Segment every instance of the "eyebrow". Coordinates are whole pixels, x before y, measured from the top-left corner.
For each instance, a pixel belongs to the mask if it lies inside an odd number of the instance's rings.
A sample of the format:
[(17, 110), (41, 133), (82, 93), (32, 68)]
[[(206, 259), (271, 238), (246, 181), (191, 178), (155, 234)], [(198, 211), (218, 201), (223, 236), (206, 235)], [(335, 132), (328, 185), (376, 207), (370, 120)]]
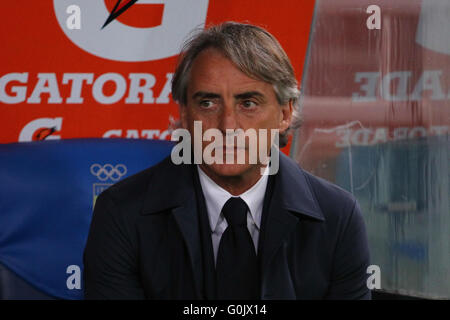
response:
[(257, 91), (248, 91), (250, 92), (245, 92), (235, 95), (234, 96), (235, 99), (247, 99), (255, 97), (264, 98), (264, 95), (261, 93)]
[(194, 94), (193, 93), (192, 99), (198, 99), (196, 98), (205, 99), (213, 99), (220, 98), (220, 95), (215, 93), (209, 92), (199, 91)]
[[(203, 99), (216, 99), (222, 97), (218, 94), (216, 93), (201, 91), (199, 91), (192, 95), (193, 100), (194, 99), (198, 98)], [(257, 97), (264, 98), (263, 94), (257, 91), (247, 91), (249, 92), (245, 92), (234, 95), (235, 100), (236, 99), (248, 99), (253, 97)]]

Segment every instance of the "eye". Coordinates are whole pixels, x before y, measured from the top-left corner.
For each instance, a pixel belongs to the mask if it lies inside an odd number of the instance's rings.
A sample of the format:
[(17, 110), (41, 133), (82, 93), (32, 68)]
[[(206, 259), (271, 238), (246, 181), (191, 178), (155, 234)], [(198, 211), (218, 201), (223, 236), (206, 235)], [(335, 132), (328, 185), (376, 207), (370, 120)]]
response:
[(214, 102), (211, 100), (201, 100), (199, 103), (199, 105), (203, 108), (210, 108), (214, 106)]
[(241, 104), (245, 109), (249, 109), (253, 108), (257, 106), (257, 103), (251, 100), (243, 100)]

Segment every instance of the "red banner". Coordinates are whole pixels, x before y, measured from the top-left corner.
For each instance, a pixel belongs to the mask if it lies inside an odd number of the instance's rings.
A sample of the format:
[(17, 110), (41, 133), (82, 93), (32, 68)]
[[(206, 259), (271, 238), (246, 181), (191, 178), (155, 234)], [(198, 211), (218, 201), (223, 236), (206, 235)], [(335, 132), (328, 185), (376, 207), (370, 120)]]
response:
[[(61, 139), (87, 137), (113, 137), (155, 139), (169, 139), (168, 126), (171, 118), (178, 119), (178, 108), (170, 95), (170, 82), (182, 42), (193, 28), (211, 25), (230, 20), (255, 24), (264, 27), (276, 36), (290, 57), (299, 81), (301, 77), (315, 1), (227, 0), (156, 1), (152, 0), (126, 1), (108, 0), (17, 0), (3, 3), (1, 7), (3, 14), (0, 31), (2, 47), (0, 51), (0, 143), (46, 139)], [(110, 22), (106, 22), (128, 4), (133, 4)]]

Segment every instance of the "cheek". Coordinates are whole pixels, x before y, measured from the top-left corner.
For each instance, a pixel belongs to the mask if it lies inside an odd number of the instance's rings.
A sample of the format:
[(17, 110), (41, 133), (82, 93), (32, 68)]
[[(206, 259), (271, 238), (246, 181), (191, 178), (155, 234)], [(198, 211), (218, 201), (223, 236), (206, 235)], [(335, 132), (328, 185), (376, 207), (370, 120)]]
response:
[(198, 117), (198, 116), (193, 108), (189, 106), (184, 107), (186, 108), (185, 110), (183, 119), (187, 127), (189, 127), (193, 126), (193, 122), (197, 120), (199, 120)]
[(217, 113), (209, 112), (193, 112), (191, 115), (191, 121), (199, 121), (201, 122), (204, 129), (213, 128), (217, 128), (219, 123), (219, 116)]
[(271, 109), (266, 111), (262, 117), (261, 116), (258, 122), (258, 127), (260, 128), (273, 129), (279, 129), (281, 123), (280, 118), (280, 110), (273, 108), (269, 108)]

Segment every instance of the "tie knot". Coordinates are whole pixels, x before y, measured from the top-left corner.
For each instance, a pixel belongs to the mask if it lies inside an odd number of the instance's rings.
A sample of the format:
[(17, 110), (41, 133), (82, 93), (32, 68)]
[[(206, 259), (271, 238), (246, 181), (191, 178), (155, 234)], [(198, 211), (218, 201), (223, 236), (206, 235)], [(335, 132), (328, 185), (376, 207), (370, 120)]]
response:
[(244, 200), (239, 197), (232, 197), (224, 204), (222, 211), (226, 219), (228, 224), (233, 226), (242, 225), (247, 225), (247, 213), (248, 209), (247, 205)]

